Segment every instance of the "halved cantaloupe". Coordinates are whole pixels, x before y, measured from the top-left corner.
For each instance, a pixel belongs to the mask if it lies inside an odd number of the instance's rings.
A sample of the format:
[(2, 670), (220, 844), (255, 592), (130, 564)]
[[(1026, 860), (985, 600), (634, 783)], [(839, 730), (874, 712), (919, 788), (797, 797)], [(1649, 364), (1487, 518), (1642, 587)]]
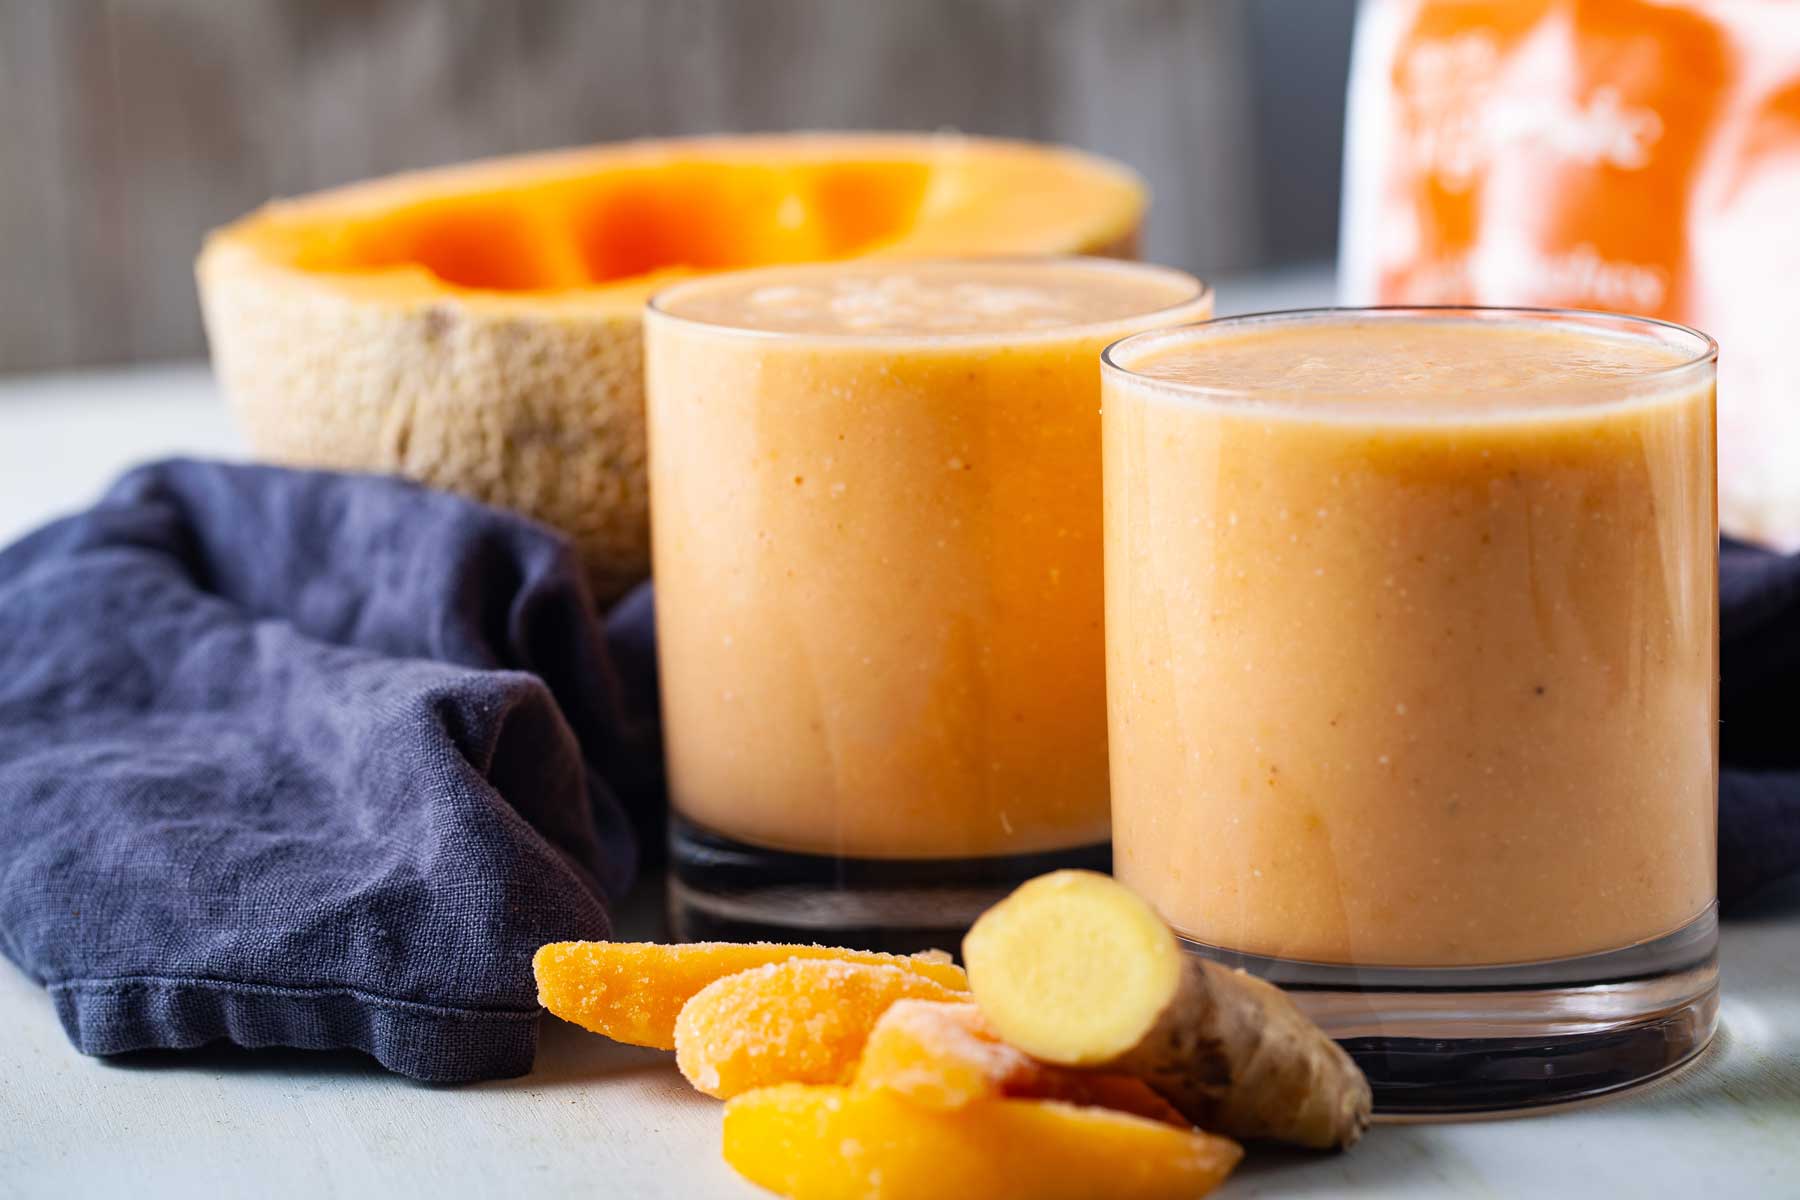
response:
[(641, 142), (489, 161), (386, 178), (268, 206), (210, 236), (197, 264), (204, 314), (218, 375), (255, 452), (286, 463), (394, 472), (525, 512), (571, 534), (602, 602), (618, 594), (649, 570), (640, 312), (649, 294), (685, 275), (775, 263), (877, 256), (905, 258), (983, 254), (1133, 254), (1147, 199), (1139, 179), (1115, 164), (1061, 148), (956, 136), (799, 134)]

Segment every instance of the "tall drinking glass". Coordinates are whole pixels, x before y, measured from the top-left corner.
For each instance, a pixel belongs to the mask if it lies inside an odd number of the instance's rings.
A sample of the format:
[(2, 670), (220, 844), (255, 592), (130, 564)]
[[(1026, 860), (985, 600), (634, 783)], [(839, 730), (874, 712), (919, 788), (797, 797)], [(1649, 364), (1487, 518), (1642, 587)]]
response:
[(1108, 817), (1102, 613), (1099, 351), (1127, 333), (1208, 316), (1211, 296), (1191, 275), (1112, 260), (997, 260), (911, 264), (867, 262), (764, 270), (692, 281), (658, 295), (645, 321), (651, 493), (658, 635), (673, 818), (670, 907), (680, 936), (830, 940), (893, 950), (955, 944), (973, 916), (1024, 877), (1058, 865), (1107, 863)]
[(1362, 1061), (1385, 1111), (1459, 1112), (1545, 1103), (1601, 1092), (1656, 1075), (1697, 1053), (1713, 1033), (1716, 1005), (1717, 557), (1713, 342), (1701, 333), (1656, 321), (1579, 312), (1479, 309), (1375, 309), (1276, 313), (1137, 335), (1108, 348), (1104, 370), (1106, 605), (1115, 869), (1203, 952), (1293, 986), (1302, 1004)]

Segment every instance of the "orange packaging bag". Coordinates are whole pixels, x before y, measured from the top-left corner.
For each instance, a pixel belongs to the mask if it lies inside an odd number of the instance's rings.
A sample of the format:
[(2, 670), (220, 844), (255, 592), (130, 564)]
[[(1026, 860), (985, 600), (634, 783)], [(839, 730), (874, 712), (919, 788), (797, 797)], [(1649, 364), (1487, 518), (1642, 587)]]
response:
[(1720, 342), (1720, 516), (1726, 531), (1787, 547), (1800, 546), (1800, 0), (1365, 0), (1360, 16), (1351, 79), (1339, 287), (1345, 304), (1464, 303), (1581, 307), (1650, 315), (1695, 325)]

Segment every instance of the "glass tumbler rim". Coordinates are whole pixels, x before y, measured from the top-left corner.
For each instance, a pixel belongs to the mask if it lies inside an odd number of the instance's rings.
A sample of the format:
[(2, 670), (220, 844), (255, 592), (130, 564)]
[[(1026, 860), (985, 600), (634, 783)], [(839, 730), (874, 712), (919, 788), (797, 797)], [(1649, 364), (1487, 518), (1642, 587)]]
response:
[[(1646, 392), (1671, 392), (1700, 379), (1716, 367), (1719, 344), (1704, 331), (1667, 319), (1601, 310), (1533, 306), (1448, 304), (1436, 305), (1316, 306), (1238, 314), (1135, 332), (1105, 346), (1100, 355), (1103, 376), (1204, 405), (1319, 417), (1324, 414), (1306, 404), (1307, 397), (1381, 392), (1379, 384), (1363, 388), (1309, 388), (1306, 384), (1279, 386), (1201, 384), (1149, 375), (1135, 365), (1158, 347), (1204, 341), (1204, 331), (1226, 332), (1356, 320), (1379, 321), (1454, 319), (1508, 321), (1594, 333), (1646, 337), (1685, 353), (1679, 361), (1608, 377), (1601, 391), (1618, 393), (1592, 404), (1553, 406), (1528, 402), (1484, 414), (1498, 419), (1585, 413), (1641, 399)], [(1343, 415), (1362, 420), (1383, 418), (1381, 410), (1361, 410)], [(1452, 406), (1451, 414), (1466, 421), (1472, 414), (1468, 409)], [(1432, 419), (1419, 413), (1408, 413), (1410, 419)]]
[[(854, 346), (889, 345), (910, 350), (942, 347), (953, 350), (979, 345), (1048, 342), (1118, 329), (1122, 331), (1114, 344), (1131, 336), (1142, 321), (1209, 307), (1216, 302), (1216, 292), (1209, 282), (1189, 270), (1165, 264), (1097, 255), (1048, 253), (1042, 254), (948, 255), (917, 258), (870, 258), (763, 265), (702, 274), (668, 283), (647, 297), (643, 310), (648, 319), (705, 330), (719, 336), (757, 340), (802, 340), (810, 344)], [(948, 332), (810, 331), (802, 333), (727, 323), (683, 314), (673, 307), (683, 293), (761, 277), (773, 278), (884, 268), (894, 271), (967, 266), (1068, 267), (1105, 273), (1156, 275), (1193, 282), (1193, 290), (1177, 299), (1142, 312), (1039, 329)]]

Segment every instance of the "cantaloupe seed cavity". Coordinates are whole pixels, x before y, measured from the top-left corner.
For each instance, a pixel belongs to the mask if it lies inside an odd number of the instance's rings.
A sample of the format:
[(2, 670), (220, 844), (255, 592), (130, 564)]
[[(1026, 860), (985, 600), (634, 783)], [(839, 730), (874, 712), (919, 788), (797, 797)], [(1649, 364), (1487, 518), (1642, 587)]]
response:
[(848, 161), (790, 166), (709, 162), (679, 162), (649, 167), (616, 168), (586, 179), (552, 181), (500, 193), (436, 197), (320, 232), (297, 254), (299, 266), (319, 272), (361, 272), (420, 266), (446, 285), (470, 290), (532, 292), (601, 286), (672, 269), (711, 271), (854, 256), (906, 233), (919, 217), (933, 169), (922, 162)]

